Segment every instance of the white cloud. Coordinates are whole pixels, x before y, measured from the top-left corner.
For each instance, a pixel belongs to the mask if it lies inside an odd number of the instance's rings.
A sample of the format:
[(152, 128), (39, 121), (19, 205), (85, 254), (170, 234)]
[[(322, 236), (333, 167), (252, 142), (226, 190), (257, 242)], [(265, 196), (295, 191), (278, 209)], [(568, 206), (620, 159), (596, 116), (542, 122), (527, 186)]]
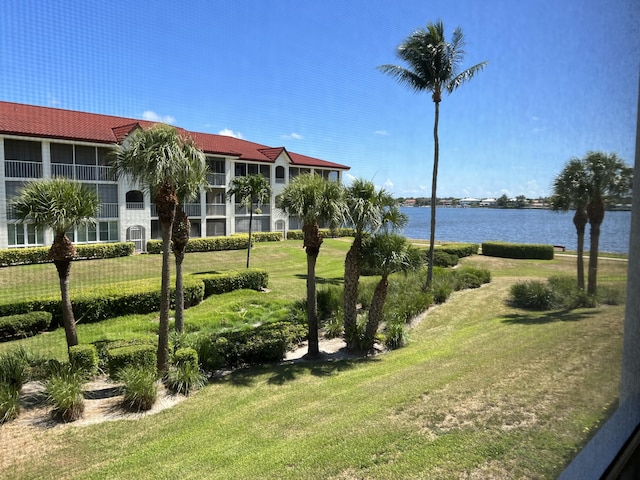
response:
[(389, 132), (385, 130), (377, 130), (373, 133), (375, 133), (375, 135), (384, 136), (388, 136), (389, 134)]
[(239, 132), (235, 132), (230, 129), (226, 128), (218, 132), (219, 135), (227, 136), (239, 139), (243, 139), (243, 135)]
[(390, 189), (394, 187), (394, 186), (393, 182), (389, 179), (388, 179), (384, 182), (384, 186), (386, 189)]
[(422, 192), (429, 190), (429, 186), (427, 185), (419, 185), (419, 190)]
[(281, 138), (291, 140), (291, 139), (295, 140), (299, 140), (303, 138), (300, 134), (293, 132), (293, 133), (286, 135), (281, 135)]
[(357, 177), (349, 173), (345, 173), (344, 176), (345, 180), (349, 183), (352, 183)]
[(169, 115), (162, 116), (153, 111), (148, 110), (143, 112), (142, 116), (144, 120), (169, 124), (175, 123), (175, 118)]

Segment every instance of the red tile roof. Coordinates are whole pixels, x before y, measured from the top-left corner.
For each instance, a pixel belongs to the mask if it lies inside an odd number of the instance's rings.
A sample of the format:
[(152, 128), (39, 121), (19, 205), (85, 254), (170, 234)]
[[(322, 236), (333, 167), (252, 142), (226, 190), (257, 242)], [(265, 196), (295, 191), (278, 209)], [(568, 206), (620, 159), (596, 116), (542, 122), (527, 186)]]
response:
[[(82, 141), (110, 144), (119, 142), (137, 127), (148, 128), (156, 122), (45, 107), (5, 102), (0, 102), (0, 134)], [(290, 152), (283, 147), (271, 147), (227, 136), (187, 131), (179, 128), (181, 132), (188, 134), (205, 153), (233, 156), (243, 160), (273, 163), (283, 151), (289, 155), (293, 164), (307, 166), (347, 170), (351, 167)]]

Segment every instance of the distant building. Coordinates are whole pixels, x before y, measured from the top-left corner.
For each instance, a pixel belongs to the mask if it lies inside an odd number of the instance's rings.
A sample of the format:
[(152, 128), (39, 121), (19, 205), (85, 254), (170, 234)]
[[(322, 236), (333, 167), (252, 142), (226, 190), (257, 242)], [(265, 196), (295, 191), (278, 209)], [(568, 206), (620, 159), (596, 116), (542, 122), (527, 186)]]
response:
[(497, 200), (494, 198), (485, 198), (487, 199), (483, 199), (479, 202), (479, 206), (482, 207), (495, 207), (497, 204)]
[(403, 205), (403, 206), (408, 207), (412, 207), (416, 206), (417, 200), (412, 198), (410, 199), (405, 199)]
[[(36, 179), (67, 177), (95, 188), (101, 203), (96, 225), (78, 228), (67, 235), (76, 243), (93, 243), (123, 241), (133, 241), (138, 251), (145, 251), (147, 238), (160, 238), (159, 223), (155, 207), (149, 194), (128, 179), (115, 179), (110, 167), (110, 151), (136, 129), (151, 127), (156, 122), (5, 102), (0, 103), (0, 248), (50, 245), (53, 239), (52, 232), (38, 230), (32, 225), (18, 223), (9, 203), (26, 182)], [(191, 237), (219, 236), (248, 231), (249, 213), (246, 208), (225, 198), (228, 186), (233, 177), (260, 173), (268, 179), (272, 187), (272, 198), (253, 218), (253, 231), (281, 231), (300, 228), (297, 218), (289, 217), (275, 207), (275, 198), (295, 176), (313, 171), (328, 180), (341, 181), (343, 173), (350, 167), (287, 151), (284, 147), (271, 147), (227, 136), (183, 131), (190, 136), (205, 154), (210, 170), (207, 188), (202, 190), (198, 198), (184, 207), (191, 221)]]
[(479, 204), (480, 200), (476, 198), (467, 197), (465, 198), (461, 198), (459, 202), (460, 206), (465, 207), (469, 207), (476, 206)]

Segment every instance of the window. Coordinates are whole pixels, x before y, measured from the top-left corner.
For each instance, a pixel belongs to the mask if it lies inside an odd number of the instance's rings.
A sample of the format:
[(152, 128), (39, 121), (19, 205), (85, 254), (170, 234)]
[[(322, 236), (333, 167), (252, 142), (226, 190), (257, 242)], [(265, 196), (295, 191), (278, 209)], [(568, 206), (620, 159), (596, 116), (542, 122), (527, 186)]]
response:
[(270, 166), (268, 165), (260, 165), (260, 174), (264, 176), (267, 180), (270, 180)]
[(133, 190), (126, 192), (126, 209), (144, 209), (144, 197), (143, 192), (136, 190)]
[(118, 221), (110, 221), (108, 222), (98, 222), (99, 238), (100, 241), (106, 241), (110, 242), (114, 241), (118, 241)]
[(246, 176), (246, 164), (244, 163), (236, 163), (234, 167), (234, 175), (237, 177), (242, 176)]
[(75, 163), (81, 165), (96, 165), (96, 151), (95, 147), (76, 145), (75, 148)]
[(5, 155), (5, 177), (30, 178), (42, 178), (42, 154), (40, 142), (4, 139)]
[(276, 183), (284, 183), (285, 179), (285, 170), (283, 166), (277, 166), (275, 171)]
[(38, 229), (32, 224), (7, 224), (8, 238), (8, 246), (30, 246), (43, 245), (44, 242), (42, 230)]
[(259, 170), (259, 166), (256, 164), (248, 164), (248, 175), (257, 175)]
[(65, 164), (73, 164), (73, 145), (68, 144), (50, 143), (50, 154), (52, 163)]

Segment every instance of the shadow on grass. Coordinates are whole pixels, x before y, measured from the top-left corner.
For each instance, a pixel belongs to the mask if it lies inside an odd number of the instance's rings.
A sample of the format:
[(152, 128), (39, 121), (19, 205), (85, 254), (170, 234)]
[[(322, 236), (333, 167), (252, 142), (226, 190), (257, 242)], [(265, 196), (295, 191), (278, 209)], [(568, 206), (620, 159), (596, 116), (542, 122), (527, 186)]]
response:
[[(342, 285), (343, 282), (342, 279), (334, 278), (316, 277), (316, 278), (316, 283), (319, 285)], [(297, 278), (306, 280), (308, 275), (304, 274), (295, 274), (294, 276)]]
[(245, 368), (236, 370), (225, 376), (214, 379), (212, 383), (227, 383), (235, 386), (248, 387), (254, 386), (257, 377), (268, 375), (267, 382), (274, 385), (283, 385), (288, 382), (295, 381), (298, 377), (310, 375), (318, 377), (327, 377), (353, 368), (359, 364), (380, 361), (374, 357), (338, 360), (323, 360), (305, 361), (299, 360), (291, 361), (287, 361), (280, 364), (275, 364)]
[(592, 317), (599, 312), (593, 310), (567, 310), (544, 312), (539, 312), (524, 314), (511, 314), (503, 317), (502, 322), (506, 324), (531, 325), (538, 325), (559, 322), (571, 322), (585, 320)]

